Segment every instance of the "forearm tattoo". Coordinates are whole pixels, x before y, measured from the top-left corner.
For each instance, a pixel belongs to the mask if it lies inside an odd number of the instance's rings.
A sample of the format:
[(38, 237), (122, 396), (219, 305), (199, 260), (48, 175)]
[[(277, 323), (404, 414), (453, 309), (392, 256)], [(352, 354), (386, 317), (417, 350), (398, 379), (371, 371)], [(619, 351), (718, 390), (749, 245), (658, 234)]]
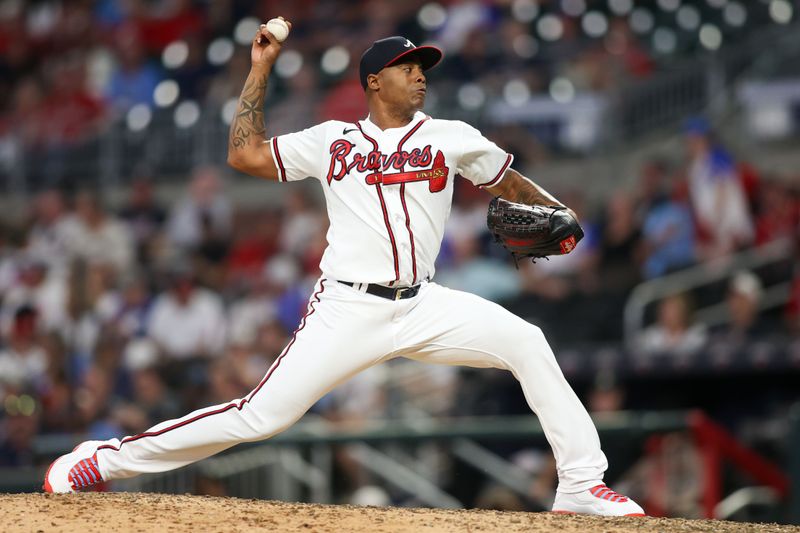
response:
[(268, 74), (255, 74), (251, 72), (245, 83), (234, 118), (231, 124), (229, 135), (229, 151), (244, 149), (254, 139), (259, 143), (265, 141), (264, 103), (267, 84)]
[(507, 200), (528, 205), (563, 205), (559, 201), (542, 188), (512, 169), (508, 169), (505, 177), (496, 188), (497, 190), (492, 190), (491, 192), (500, 196)]

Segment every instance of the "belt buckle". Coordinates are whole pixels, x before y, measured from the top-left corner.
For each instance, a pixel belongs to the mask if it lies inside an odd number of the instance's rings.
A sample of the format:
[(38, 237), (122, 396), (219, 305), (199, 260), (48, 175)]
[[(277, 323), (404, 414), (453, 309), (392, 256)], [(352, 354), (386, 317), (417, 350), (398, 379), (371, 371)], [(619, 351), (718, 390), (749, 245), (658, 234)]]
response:
[(419, 285), (402, 288), (396, 289), (395, 296), (394, 300), (401, 300), (406, 293), (409, 293), (409, 297), (414, 297), (419, 290)]

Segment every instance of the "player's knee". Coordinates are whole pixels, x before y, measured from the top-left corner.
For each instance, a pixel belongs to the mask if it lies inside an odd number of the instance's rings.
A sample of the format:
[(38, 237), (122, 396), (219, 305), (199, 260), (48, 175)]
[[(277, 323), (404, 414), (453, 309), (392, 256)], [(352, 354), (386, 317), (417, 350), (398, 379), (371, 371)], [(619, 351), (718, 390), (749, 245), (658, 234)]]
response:
[(532, 346), (537, 345), (543, 342), (546, 342), (544, 334), (538, 326), (526, 322), (522, 327), (516, 328), (514, 332), (508, 337), (509, 341), (513, 343), (514, 346), (524, 351), (529, 351)]
[(252, 409), (245, 412), (243, 412), (248, 430), (244, 440), (251, 441), (263, 440), (282, 432), (290, 427), (302, 416), (302, 412), (298, 413), (291, 409), (279, 410), (274, 409), (260, 410)]
[(532, 324), (528, 324), (523, 327), (515, 331), (515, 333), (506, 339), (511, 347), (512, 365), (518, 367), (527, 363), (533, 358), (548, 356), (551, 352), (545, 336), (542, 330), (537, 326)]

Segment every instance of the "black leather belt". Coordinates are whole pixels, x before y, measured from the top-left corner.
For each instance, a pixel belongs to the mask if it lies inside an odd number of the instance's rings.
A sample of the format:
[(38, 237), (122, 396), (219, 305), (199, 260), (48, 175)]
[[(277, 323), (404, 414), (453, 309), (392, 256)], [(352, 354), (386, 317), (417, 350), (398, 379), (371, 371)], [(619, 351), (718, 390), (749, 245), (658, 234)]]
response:
[[(410, 287), (405, 287), (391, 288), (376, 284), (367, 284), (366, 292), (370, 294), (391, 300), (399, 300), (411, 298), (417, 295), (421, 287), (421, 283)], [(361, 284), (340, 280), (339, 282), (348, 286), (355, 287)]]

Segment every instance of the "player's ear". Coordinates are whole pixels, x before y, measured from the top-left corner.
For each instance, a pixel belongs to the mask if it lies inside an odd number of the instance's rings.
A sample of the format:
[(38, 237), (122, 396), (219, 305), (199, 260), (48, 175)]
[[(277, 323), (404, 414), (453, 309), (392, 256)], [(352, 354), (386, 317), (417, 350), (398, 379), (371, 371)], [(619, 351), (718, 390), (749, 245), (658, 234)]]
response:
[(378, 91), (380, 87), (380, 80), (378, 74), (369, 74), (367, 78), (367, 87), (374, 91)]

